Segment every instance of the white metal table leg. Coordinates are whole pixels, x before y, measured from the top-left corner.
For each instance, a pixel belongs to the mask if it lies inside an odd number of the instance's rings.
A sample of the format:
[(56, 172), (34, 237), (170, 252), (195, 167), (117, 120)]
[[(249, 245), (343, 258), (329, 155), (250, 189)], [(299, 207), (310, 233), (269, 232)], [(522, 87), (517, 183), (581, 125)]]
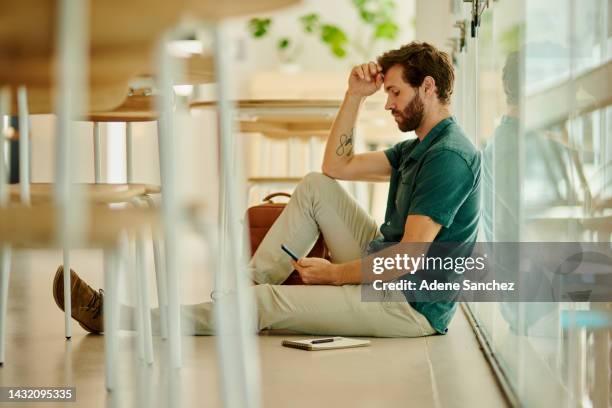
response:
[(95, 183), (97, 184), (101, 182), (101, 142), (100, 125), (98, 121), (93, 123), (94, 147), (94, 167)]
[[(158, 301), (158, 305), (160, 313), (160, 334), (162, 339), (167, 339), (167, 289), (166, 278), (163, 267), (164, 267), (160, 242), (161, 242), (161, 235), (157, 227), (155, 226), (151, 230), (152, 235), (153, 247), (154, 265), (156, 277), (156, 282)], [(150, 208), (155, 208), (156, 206), (152, 196), (145, 195), (144, 197)]]
[[(145, 236), (144, 231), (138, 231), (135, 238), (136, 268), (135, 266), (137, 298), (138, 299), (137, 312), (138, 314), (137, 319), (138, 325), (139, 353), (141, 358), (148, 364), (152, 364), (154, 360), (153, 353), (150, 308), (150, 304), (148, 294), (148, 280), (146, 268), (145, 243)], [(126, 181), (130, 184), (134, 182), (133, 153), (133, 128), (131, 122), (126, 122)]]
[(133, 175), (133, 131), (131, 122), (126, 122), (126, 177), (127, 183), (133, 183), (134, 176)]
[[(227, 266), (226, 257), (227, 227), (227, 219), (226, 204), (227, 200), (226, 193), (228, 181), (228, 174), (223, 168), (223, 163), (220, 163), (219, 184), (218, 216), (219, 251), (218, 270), (225, 270)], [(219, 279), (217, 279), (218, 271), (215, 269), (214, 286), (214, 290), (220, 293), (224, 290), (221, 286)], [(218, 141), (220, 147), (221, 145), (222, 133), (218, 133)]]
[(136, 254), (136, 241), (132, 235), (129, 244), (129, 259), (126, 260), (126, 270), (129, 292), (132, 297), (136, 299), (136, 303), (134, 306), (134, 312), (133, 316), (136, 333), (136, 351), (139, 360), (143, 361), (145, 358), (145, 342), (143, 326), (143, 312), (141, 308), (142, 303), (140, 298), (141, 292), (138, 286), (139, 277), (138, 277), (137, 272), (139, 268), (139, 260)]
[(0, 321), (0, 365), (4, 364), (6, 352), (6, 347), (5, 340), (7, 316), (8, 298), (8, 291), (11, 261), (11, 247), (6, 244), (0, 244)]
[(104, 249), (104, 284), (105, 288), (103, 308), (104, 308), (104, 333), (105, 355), (105, 381), (107, 390), (111, 391), (116, 388), (117, 382), (118, 331), (118, 280), (122, 269), (123, 261), (120, 265), (117, 247), (112, 249)]
[(58, 29), (57, 48), (58, 58), (56, 107), (57, 107), (54, 199), (57, 209), (59, 240), (64, 250), (64, 290), (66, 329), (66, 337), (71, 338), (70, 297), (70, 266), (68, 249), (83, 236), (86, 223), (84, 218), (85, 210), (78, 190), (73, 183), (72, 160), (71, 156), (73, 132), (71, 122), (83, 108), (83, 102), (87, 100), (84, 94), (88, 88), (85, 83), (84, 64), (87, 54), (87, 41), (81, 34), (88, 31), (88, 22), (89, 2), (80, 0), (60, 0), (58, 4)]
[(25, 205), (30, 205), (30, 171), (29, 124), (27, 96), (27, 92), (25, 86), (20, 86), (18, 89), (19, 127), (19, 173), (20, 195), (20, 202)]
[[(240, 223), (241, 213), (238, 206), (245, 202), (239, 196), (244, 190), (235, 184), (242, 182), (241, 175), (231, 169), (236, 166), (233, 162), (232, 140), (234, 136), (230, 86), (228, 74), (231, 62), (229, 58), (228, 46), (222, 23), (215, 25), (215, 72), (217, 72), (220, 142), (221, 179), (224, 184), (225, 200), (224, 207), (229, 228), (227, 236), (223, 243), (228, 249), (220, 253), (224, 266), (217, 271), (216, 281), (217, 287), (235, 289), (235, 295), (223, 296), (216, 302), (215, 313), (217, 328), (217, 344), (220, 355), (225, 405), (229, 407), (256, 407), (260, 406), (259, 383), (259, 364), (257, 350), (255, 343), (255, 302), (249, 289), (245, 263), (246, 237)], [(231, 180), (228, 176), (230, 172), (235, 174)]]
[[(20, 139), (19, 143), (20, 171), (20, 200), (23, 205), (30, 205), (29, 158), (29, 131), (27, 97), (26, 87), (21, 86), (18, 89), (17, 99), (18, 97)], [(10, 245), (4, 243), (0, 243), (0, 365), (4, 364), (6, 351), (5, 339), (8, 301), (8, 291), (12, 253)], [(8, 177), (8, 169), (5, 162), (6, 154), (5, 148), (6, 144), (4, 132), (4, 122), (5, 110), (8, 105), (9, 100), (7, 91), (3, 89), (0, 93), (0, 206), (5, 206), (9, 200), (7, 187)]]
[(65, 248), (63, 250), (63, 271), (64, 269), (63, 280), (64, 290), (63, 294), (64, 298), (65, 330), (65, 335), (66, 339), (70, 339), (72, 334), (71, 309), (71, 272), (70, 257), (70, 253), (69, 249)]
[[(5, 362), (5, 346), (6, 328), (9, 278), (11, 253), (10, 246), (6, 244), (0, 243), (0, 366)], [(8, 88), (0, 88), (0, 206), (6, 206), (8, 202), (8, 169), (5, 162), (6, 156), (6, 141), (4, 133), (5, 127), (4, 119), (10, 102)]]
[(7, 206), (9, 197), (8, 194), (8, 182), (9, 178), (8, 169), (6, 161), (7, 157), (7, 151), (6, 147), (7, 141), (5, 133), (5, 117), (9, 108), (10, 100), (10, 91), (8, 87), (0, 87), (0, 206)]
[(160, 44), (160, 85), (161, 93), (158, 99), (160, 118), (158, 122), (158, 136), (162, 191), (162, 220), (164, 236), (165, 253), (165, 270), (168, 300), (168, 345), (171, 367), (176, 368), (181, 367), (181, 333), (180, 310), (180, 273), (178, 264), (179, 260), (177, 240), (177, 227), (179, 216), (178, 201), (176, 185), (176, 161), (173, 112), (172, 107), (173, 100), (172, 75), (172, 63), (166, 49), (166, 40)]
[(138, 336), (142, 339), (143, 357), (144, 361), (148, 364), (152, 364), (154, 360), (153, 355), (151, 320), (151, 311), (148, 293), (148, 279), (146, 267), (145, 246), (146, 234), (142, 231), (137, 231), (135, 236), (136, 254), (136, 284), (138, 304), (137, 311), (140, 322), (139, 328), (141, 331)]

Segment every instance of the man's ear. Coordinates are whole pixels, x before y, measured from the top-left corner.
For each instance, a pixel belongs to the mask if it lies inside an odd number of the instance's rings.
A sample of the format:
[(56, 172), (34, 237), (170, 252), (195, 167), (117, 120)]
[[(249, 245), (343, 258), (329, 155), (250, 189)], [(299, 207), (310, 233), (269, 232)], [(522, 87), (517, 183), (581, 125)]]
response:
[(432, 97), (436, 95), (436, 87), (435, 80), (430, 76), (426, 76), (423, 81), (422, 86), (424, 93), (428, 98)]

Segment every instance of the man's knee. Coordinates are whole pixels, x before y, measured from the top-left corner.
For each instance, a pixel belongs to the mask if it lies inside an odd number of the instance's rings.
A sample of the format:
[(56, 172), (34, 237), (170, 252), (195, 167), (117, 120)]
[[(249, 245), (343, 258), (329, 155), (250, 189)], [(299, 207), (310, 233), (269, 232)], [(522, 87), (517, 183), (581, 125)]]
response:
[(302, 191), (306, 191), (310, 192), (319, 191), (323, 188), (327, 188), (330, 186), (337, 185), (339, 186), (336, 180), (329, 177), (322, 173), (318, 172), (310, 172), (304, 176), (296, 188), (296, 193)]

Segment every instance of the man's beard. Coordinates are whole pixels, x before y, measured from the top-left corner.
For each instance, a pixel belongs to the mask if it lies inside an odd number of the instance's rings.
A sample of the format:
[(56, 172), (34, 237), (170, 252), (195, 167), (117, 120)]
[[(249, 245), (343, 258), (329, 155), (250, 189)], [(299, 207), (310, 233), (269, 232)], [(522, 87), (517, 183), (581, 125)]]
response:
[(424, 113), (424, 106), (420, 97), (417, 93), (413, 98), (411, 102), (401, 111), (393, 110), (392, 114), (400, 116), (397, 121), (398, 127), (402, 132), (406, 132), (413, 131), (418, 128), (422, 121)]

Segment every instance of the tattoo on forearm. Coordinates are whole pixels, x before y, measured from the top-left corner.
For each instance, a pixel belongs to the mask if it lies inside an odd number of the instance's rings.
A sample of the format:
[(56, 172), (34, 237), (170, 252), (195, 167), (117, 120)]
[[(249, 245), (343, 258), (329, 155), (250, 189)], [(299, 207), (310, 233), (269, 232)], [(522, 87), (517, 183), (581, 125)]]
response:
[(340, 143), (336, 150), (337, 156), (341, 156), (345, 155), (349, 158), (352, 154), (353, 150), (353, 135), (354, 129), (351, 129), (348, 134), (342, 134), (340, 137)]

